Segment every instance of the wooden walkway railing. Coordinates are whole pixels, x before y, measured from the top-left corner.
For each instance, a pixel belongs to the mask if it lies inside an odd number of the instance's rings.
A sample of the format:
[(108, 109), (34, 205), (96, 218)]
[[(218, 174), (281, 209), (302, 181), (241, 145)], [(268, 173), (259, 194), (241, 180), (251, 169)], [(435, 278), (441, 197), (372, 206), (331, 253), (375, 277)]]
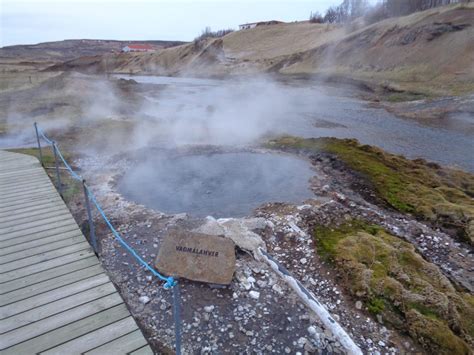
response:
[(153, 354), (146, 341), (119, 294), (102, 267), (60, 196), (36, 158), (29, 156), (0, 150), (0, 354), (78, 354), (82, 353), (101, 354)]

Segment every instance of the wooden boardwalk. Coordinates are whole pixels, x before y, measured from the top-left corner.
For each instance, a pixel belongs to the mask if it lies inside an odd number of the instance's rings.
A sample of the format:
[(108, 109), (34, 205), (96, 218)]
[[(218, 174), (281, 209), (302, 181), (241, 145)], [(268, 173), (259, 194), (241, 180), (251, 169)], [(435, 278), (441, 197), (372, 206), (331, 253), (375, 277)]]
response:
[(0, 150), (0, 354), (32, 354), (36, 353), (55, 354), (149, 354), (153, 353), (120, 296), (99, 262), (69, 211), (37, 159), (30, 156)]

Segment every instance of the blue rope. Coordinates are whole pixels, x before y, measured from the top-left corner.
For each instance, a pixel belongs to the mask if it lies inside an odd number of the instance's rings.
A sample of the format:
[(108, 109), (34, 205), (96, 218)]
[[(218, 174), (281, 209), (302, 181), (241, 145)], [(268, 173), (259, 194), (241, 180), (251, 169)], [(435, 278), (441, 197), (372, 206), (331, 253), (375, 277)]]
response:
[(79, 181), (81, 181), (83, 180), (81, 176), (80, 176), (75, 172), (73, 170), (67, 162), (60, 151), (58, 146), (54, 143), (52, 143), (56, 145), (56, 151), (58, 155), (62, 161), (65, 166), (68, 170), (73, 178)]
[(48, 144), (53, 145), (54, 142), (48, 138), (39, 126), (37, 126), (38, 131), (42, 137)]
[(134, 249), (127, 244), (115, 229), (111, 223), (106, 216), (104, 212), (94, 196), (86, 186), (87, 192), (89, 196), (104, 220), (113, 234), (122, 245), (126, 249), (147, 269), (157, 277), (161, 280), (166, 282), (164, 286), (165, 289), (169, 289), (176, 285), (176, 283), (173, 277), (166, 277), (160, 274), (140, 257)]
[[(124, 248), (132, 254), (138, 261), (141, 264), (153, 274), (161, 280), (165, 282), (164, 288), (167, 289), (173, 288), (177, 283), (173, 277), (165, 277), (159, 273), (140, 257), (134, 249), (127, 244), (115, 229), (105, 214), (95, 197), (87, 187), (85, 187), (88, 195), (94, 204), (111, 231), (117, 240), (121, 243)], [(56, 147), (56, 151), (73, 178), (82, 182), (82, 178), (75, 172), (73, 170), (67, 162), (61, 153), (55, 142), (50, 140), (38, 126), (38, 131), (46, 142)]]

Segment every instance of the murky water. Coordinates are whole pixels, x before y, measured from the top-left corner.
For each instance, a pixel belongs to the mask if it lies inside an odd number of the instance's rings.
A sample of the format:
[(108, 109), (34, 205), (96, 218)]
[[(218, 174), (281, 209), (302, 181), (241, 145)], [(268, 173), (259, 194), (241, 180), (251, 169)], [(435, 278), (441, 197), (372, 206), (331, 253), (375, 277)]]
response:
[(169, 214), (185, 212), (198, 217), (212, 216), (217, 217), (238, 217), (249, 215), (253, 209), (266, 202), (292, 202), (299, 203), (312, 196), (309, 186), (309, 180), (315, 173), (307, 161), (286, 155), (239, 152), (240, 153), (218, 153), (206, 155), (191, 155), (172, 158), (166, 157), (154, 157), (139, 163), (128, 170), (118, 183), (118, 190), (128, 199)]
[[(353, 97), (345, 90), (308, 83), (300, 83), (284, 84), (275, 82), (252, 80), (233, 82), (205, 79), (132, 76), (139, 82), (165, 84), (167, 88), (159, 98), (148, 97), (149, 101), (158, 107), (151, 105), (146, 113), (177, 123), (166, 131), (166, 135), (176, 141), (193, 144), (207, 141), (212, 144), (246, 144), (264, 136), (283, 134), (288, 134), (306, 137), (316, 137), (331, 136), (341, 138), (356, 138), (362, 143), (378, 146), (390, 152), (412, 158), (423, 158), (446, 165), (459, 167), (474, 172), (474, 116), (468, 112), (448, 117), (441, 124), (421, 122), (399, 118), (385, 110), (368, 107), (366, 102)], [(473, 103), (467, 99), (467, 105), (472, 108)]]

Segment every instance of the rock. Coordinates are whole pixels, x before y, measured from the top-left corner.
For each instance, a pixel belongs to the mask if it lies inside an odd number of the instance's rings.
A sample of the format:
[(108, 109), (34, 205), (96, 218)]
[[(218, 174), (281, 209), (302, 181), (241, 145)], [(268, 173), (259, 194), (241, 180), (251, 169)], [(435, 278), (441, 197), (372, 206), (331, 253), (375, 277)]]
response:
[(140, 298), (139, 296), (139, 300), (142, 304), (146, 304), (149, 303), (151, 299), (147, 296), (141, 296)]
[(278, 284), (274, 284), (272, 287), (272, 290), (281, 295), (282, 293), (283, 295), (283, 291), (282, 289)]
[(361, 301), (356, 301), (355, 305), (356, 309), (360, 310), (362, 309), (362, 305), (363, 305)]
[(252, 284), (247, 280), (245, 280), (241, 282), (241, 284), (245, 290), (250, 290), (252, 288)]
[(259, 227), (265, 228), (264, 219), (259, 218), (255, 219), (222, 219), (216, 220), (212, 217), (208, 217), (205, 223), (193, 231), (213, 235), (223, 235), (227, 238), (231, 239), (239, 248), (252, 252), (254, 255), (258, 255), (257, 250), (259, 247), (266, 250), (266, 246), (260, 236), (250, 230), (253, 229), (259, 229)]
[(256, 291), (250, 291), (249, 294), (250, 298), (255, 299), (259, 299), (260, 295), (260, 293)]
[(175, 277), (180, 277), (196, 281), (218, 284), (230, 284), (235, 270), (235, 248), (234, 244), (231, 240), (218, 236), (202, 234), (178, 230), (174, 230), (167, 235), (164, 239), (155, 262), (157, 269), (163, 274)]
[(302, 258), (301, 260), (300, 258), (300, 263), (304, 265), (307, 263), (307, 259), (306, 258)]
[(307, 342), (308, 344), (308, 339), (304, 338), (305, 337), (300, 337), (297, 341), (298, 346), (301, 348), (303, 348), (306, 344)]
[(315, 327), (314, 326), (310, 326), (309, 328), (308, 326), (308, 330), (307, 328), (309, 334), (312, 336), (316, 335), (317, 333), (317, 331)]
[(213, 305), (209, 305), (211, 306), (205, 306), (204, 309), (205, 312), (210, 313), (214, 310), (215, 306)]
[(267, 282), (262, 280), (258, 280), (257, 283), (257, 285), (261, 288), (265, 288), (267, 286)]

